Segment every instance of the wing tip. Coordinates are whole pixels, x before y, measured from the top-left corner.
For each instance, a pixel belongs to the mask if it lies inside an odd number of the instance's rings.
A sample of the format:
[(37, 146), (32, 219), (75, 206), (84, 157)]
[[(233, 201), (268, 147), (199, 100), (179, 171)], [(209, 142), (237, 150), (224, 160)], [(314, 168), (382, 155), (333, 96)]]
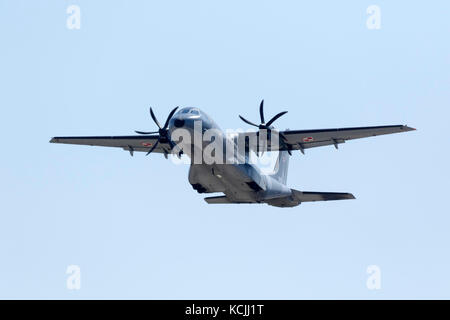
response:
[(402, 129), (406, 131), (416, 131), (417, 129), (413, 127), (411, 127), (407, 125), (403, 125)]
[(58, 139), (55, 137), (54, 137), (50, 139), (49, 143), (58, 143)]

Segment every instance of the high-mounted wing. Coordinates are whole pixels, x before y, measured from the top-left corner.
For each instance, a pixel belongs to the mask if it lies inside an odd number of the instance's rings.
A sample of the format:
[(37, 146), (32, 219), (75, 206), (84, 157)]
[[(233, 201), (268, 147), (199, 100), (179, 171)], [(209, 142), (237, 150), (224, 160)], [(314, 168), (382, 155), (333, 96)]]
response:
[[(364, 138), (374, 136), (396, 133), (411, 131), (416, 129), (403, 125), (391, 125), (387, 126), (357, 127), (344, 128), (307, 130), (279, 131), (279, 144), (269, 141), (268, 142), (267, 150), (272, 151), (280, 150), (285, 151), (299, 150), (303, 153), (305, 149), (330, 145), (334, 145), (337, 149), (339, 144), (344, 143), (349, 140)], [(257, 152), (258, 148), (258, 140), (257, 136), (258, 132), (244, 133), (239, 133), (239, 138), (243, 140), (245, 136), (249, 136), (249, 148)]]
[[(134, 151), (147, 152), (147, 155), (153, 152), (163, 153), (167, 159), (169, 153), (175, 148), (175, 144), (171, 139), (169, 135), (169, 122), (179, 107), (175, 107), (169, 114), (163, 126), (161, 126), (154, 113), (152, 108), (149, 109), (151, 117), (157, 126), (159, 131), (152, 132), (134, 131), (140, 135), (138, 136), (96, 136), (74, 137), (55, 137), (50, 140), (51, 143), (57, 143), (83, 145), (113, 147), (118, 147), (129, 151), (132, 156)], [(181, 150), (177, 155), (181, 157)], [(156, 133), (159, 135), (152, 135)]]
[[(51, 143), (73, 144), (78, 145), (100, 146), (107, 147), (117, 147), (129, 151), (132, 155), (134, 151), (147, 152), (153, 147), (158, 140), (158, 135), (142, 135), (138, 136), (97, 136), (63, 137), (55, 137), (50, 140)], [(152, 152), (168, 154), (171, 150), (169, 143), (164, 143), (160, 142)]]

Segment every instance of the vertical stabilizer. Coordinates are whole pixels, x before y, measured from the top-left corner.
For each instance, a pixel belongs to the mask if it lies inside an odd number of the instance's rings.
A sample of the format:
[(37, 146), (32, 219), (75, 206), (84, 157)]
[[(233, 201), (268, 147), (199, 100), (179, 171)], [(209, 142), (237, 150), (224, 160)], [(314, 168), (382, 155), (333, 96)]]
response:
[(277, 161), (275, 165), (273, 174), (270, 176), (272, 177), (278, 181), (283, 184), (286, 184), (287, 180), (288, 171), (289, 163), (289, 153), (286, 151), (280, 151), (278, 157)]

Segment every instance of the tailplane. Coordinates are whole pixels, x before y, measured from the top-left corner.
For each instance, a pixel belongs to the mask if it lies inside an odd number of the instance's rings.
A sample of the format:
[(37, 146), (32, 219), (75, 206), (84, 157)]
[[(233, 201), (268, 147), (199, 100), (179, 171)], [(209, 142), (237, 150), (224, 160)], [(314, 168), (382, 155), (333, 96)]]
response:
[(234, 201), (230, 200), (227, 196), (223, 195), (225, 196), (219, 196), (207, 197), (203, 199), (209, 204), (241, 204), (250, 203), (254, 203), (257, 201)]
[(298, 201), (303, 202), (323, 201), (338, 200), (355, 199), (354, 195), (350, 193), (325, 192), (314, 192), (300, 191), (293, 189), (291, 189), (294, 196)]

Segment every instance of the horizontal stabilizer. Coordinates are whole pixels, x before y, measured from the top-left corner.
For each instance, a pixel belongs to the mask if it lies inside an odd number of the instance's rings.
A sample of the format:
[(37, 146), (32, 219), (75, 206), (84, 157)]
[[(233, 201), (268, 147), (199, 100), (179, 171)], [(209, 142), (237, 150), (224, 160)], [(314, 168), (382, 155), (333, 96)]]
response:
[(247, 201), (249, 202), (241, 201), (230, 201), (230, 199), (225, 196), (214, 196), (212, 197), (206, 197), (204, 200), (209, 204), (230, 204), (234, 203), (235, 204), (254, 203), (254, 201)]
[(355, 197), (350, 193), (325, 192), (312, 192), (300, 191), (292, 189), (292, 191), (294, 195), (298, 200), (302, 202), (325, 201), (336, 200), (355, 199)]
[(216, 196), (212, 197), (206, 197), (204, 200), (209, 204), (227, 204), (231, 203), (227, 197), (225, 196)]

